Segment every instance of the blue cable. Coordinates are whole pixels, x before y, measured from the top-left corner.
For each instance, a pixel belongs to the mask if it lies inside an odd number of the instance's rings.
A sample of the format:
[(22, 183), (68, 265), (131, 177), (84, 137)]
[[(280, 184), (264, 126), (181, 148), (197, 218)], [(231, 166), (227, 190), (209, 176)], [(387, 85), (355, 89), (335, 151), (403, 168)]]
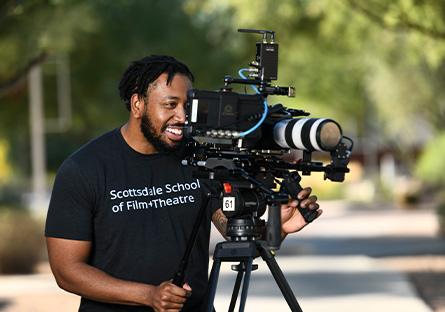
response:
[[(264, 111), (262, 116), (258, 123), (256, 124), (250, 129), (240, 133), (240, 137), (244, 137), (258, 129), (262, 123), (263, 123), (267, 116), (268, 112), (268, 107), (267, 100), (265, 97), (264, 102)], [(248, 71), (248, 69), (240, 69), (238, 73), (241, 78), (246, 79), (247, 79), (245, 75), (244, 77), (243, 71)], [(258, 94), (260, 93), (258, 89), (253, 85), (251, 85), (252, 89)]]
[[(246, 75), (245, 77), (243, 73), (245, 71), (249, 71), (249, 69), (245, 68), (244, 69), (240, 69), (238, 72), (239, 76), (244, 79), (247, 79)], [(250, 85), (255, 92), (255, 93), (259, 94), (260, 93), (258, 89), (254, 85)]]

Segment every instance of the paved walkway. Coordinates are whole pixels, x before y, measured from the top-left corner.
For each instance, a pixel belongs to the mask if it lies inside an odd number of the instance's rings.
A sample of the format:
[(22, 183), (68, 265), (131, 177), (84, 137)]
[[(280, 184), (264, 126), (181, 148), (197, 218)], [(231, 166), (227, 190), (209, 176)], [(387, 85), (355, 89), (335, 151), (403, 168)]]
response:
[[(325, 210), (323, 217), (300, 233), (287, 238), (276, 258), (303, 310), (312, 312), (319, 311), (379, 311), (427, 312), (431, 311), (416, 294), (404, 275), (388, 267), (377, 257), (398, 256), (413, 254), (445, 254), (445, 241), (435, 237), (437, 222), (431, 210), (401, 211), (380, 208), (375, 210), (354, 208), (335, 203), (322, 203)], [(50, 273), (22, 276), (0, 276), (0, 312), (77, 312), (78, 297), (59, 290)], [(287, 306), (266, 265), (262, 260), (255, 260), (260, 269), (253, 272), (245, 311), (290, 311)], [(227, 311), (236, 273), (230, 271), (229, 264), (223, 264), (215, 304), (217, 311)], [(212, 235), (212, 246), (221, 239), (216, 235)]]
[[(397, 210), (390, 207), (381, 207), (373, 209), (348, 205), (341, 202), (324, 202), (324, 216), (299, 233), (286, 238), (276, 258), (303, 310), (312, 312), (335, 311), (359, 311), (363, 312), (380, 311), (426, 312), (431, 310), (418, 296), (404, 274), (388, 267), (379, 257), (432, 254), (445, 254), (445, 241), (436, 237), (437, 229), (437, 221), (432, 209), (426, 209), (409, 211)], [(256, 260), (260, 267), (252, 276), (246, 311), (290, 311), (265, 264), (260, 260)], [(230, 271), (229, 265), (225, 264), (217, 294), (216, 303), (217, 311), (226, 311), (236, 275)], [(220, 239), (215, 234), (212, 238), (212, 247)]]
[[(383, 311), (426, 312), (430, 310), (416, 295), (404, 276), (399, 273), (381, 266), (371, 259), (365, 256), (351, 256), (317, 257), (305, 256), (301, 257), (280, 257), (278, 261), (301, 307), (305, 311), (317, 312), (348, 311), (358, 311), (362, 312)], [(290, 311), (278, 288), (274, 283), (266, 265), (257, 261), (261, 268), (252, 274), (251, 285), (245, 311)], [(227, 311), (235, 276), (227, 269), (221, 277), (220, 289), (216, 302), (217, 311)]]

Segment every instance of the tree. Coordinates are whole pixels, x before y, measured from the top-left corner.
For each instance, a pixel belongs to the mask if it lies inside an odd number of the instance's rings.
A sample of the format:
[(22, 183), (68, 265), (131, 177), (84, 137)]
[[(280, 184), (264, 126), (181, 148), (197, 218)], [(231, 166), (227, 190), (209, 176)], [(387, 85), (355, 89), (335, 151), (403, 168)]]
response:
[(0, 95), (11, 92), (16, 88), (20, 88), (26, 78), (27, 73), (32, 66), (45, 62), (51, 55), (62, 52), (67, 53), (72, 49), (78, 34), (91, 31), (94, 27), (94, 21), (91, 17), (91, 7), (86, 3), (80, 3), (76, 1), (65, 0), (53, 1), (36, 0), (30, 1), (20, 1), (7, 0), (0, 5), (0, 46), (1, 44), (0, 56), (3, 61), (0, 66)]
[[(433, 0), (416, 1), (412, 0), (370, 0), (298, 1), (284, 0), (279, 2), (266, 0), (255, 1), (255, 10), (250, 1), (189, 0), (186, 5), (189, 14), (198, 15), (197, 23), (212, 21), (209, 31), (219, 33), (238, 25), (243, 28), (262, 28), (275, 30), (280, 44), (280, 81), (284, 84), (290, 83), (296, 85), (299, 97), (297, 104), (286, 101), (289, 105), (303, 107), (313, 112), (335, 117), (346, 126), (346, 130), (356, 132), (359, 137), (372, 132), (380, 144), (386, 144), (404, 149), (417, 145), (444, 127), (445, 107), (443, 86), (445, 81), (444, 71), (445, 65), (445, 2)], [(232, 50), (236, 44), (245, 49), (239, 42), (243, 37), (227, 47)]]
[(234, 74), (238, 68), (246, 66), (253, 58), (256, 36), (236, 33), (236, 28), (262, 28), (275, 30), (280, 47), (279, 85), (295, 85), (298, 93), (296, 99), (270, 98), (271, 102), (276, 102), (310, 111), (315, 116), (332, 116), (343, 125), (345, 132), (353, 132), (362, 137), (372, 130), (382, 143), (394, 144), (404, 148), (417, 144), (419, 128), (427, 124), (433, 134), (442, 130), (445, 111), (444, 92), (445, 43), (443, 39), (445, 14), (445, 2), (437, 0), (331, 0), (298, 1), (292, 0), (221, 1), (215, 0), (126, 1), (122, 0), (111, 1), (39, 0), (19, 1), (9, 0), (0, 5), (0, 91), (0, 131), (11, 143), (11, 155), (17, 167), (26, 168), (27, 158), (27, 139), (26, 89), (23, 83), (27, 71), (35, 62), (44, 62), (46, 104), (48, 113), (52, 114), (54, 103), (52, 56), (62, 52), (70, 57), (72, 78), (73, 126), (66, 135), (50, 135), (48, 142), (51, 168), (56, 168), (67, 154), (93, 136), (122, 123), (126, 115), (125, 107), (118, 100), (117, 86), (120, 76), (130, 61), (148, 54), (172, 54), (190, 65), (197, 78), (196, 87), (210, 89), (220, 88), (224, 74)]
[[(17, 178), (20, 173), (26, 172), (28, 167), (28, 123), (27, 84), (27, 74), (32, 67), (38, 64), (46, 64), (51, 61), (54, 56), (63, 53), (68, 53), (74, 49), (78, 37), (94, 30), (95, 24), (90, 5), (86, 2), (67, 0), (57, 0), (49, 1), (41, 0), (21, 1), (7, 0), (0, 3), (0, 57), (2, 61), (0, 65), (0, 129), (1, 137), (9, 141), (11, 150), (8, 158), (13, 162), (15, 169), (13, 178)], [(51, 90), (50, 94), (55, 91)]]
[[(55, 74), (52, 60), (55, 55), (62, 54), (69, 55), (71, 71), (73, 114), (73, 123), (68, 133), (48, 135), (47, 144), (50, 169), (55, 170), (66, 156), (94, 136), (112, 127), (118, 127), (123, 123), (127, 115), (126, 109), (119, 99), (117, 87), (120, 76), (131, 61), (149, 54), (170, 54), (187, 63), (198, 78), (196, 87), (211, 88), (223, 80), (223, 73), (232, 62), (231, 54), (219, 50), (219, 43), (209, 39), (204, 31), (192, 23), (192, 18), (182, 10), (182, 1), (177, 0), (165, 1), (145, 1), (129, 0), (83, 2), (72, 0), (35, 0), (22, 2), (10, 1), (1, 6), (0, 12), (0, 56), (2, 60), (0, 67), (0, 89), (4, 89), (0, 96), (0, 129), (2, 136), (12, 143), (9, 157), (15, 165), (16, 173), (21, 171), (26, 173), (28, 164), (28, 129), (26, 73), (33, 64), (43, 63), (45, 86), (45, 109), (47, 115), (55, 115)], [(202, 64), (211, 64), (215, 74)]]

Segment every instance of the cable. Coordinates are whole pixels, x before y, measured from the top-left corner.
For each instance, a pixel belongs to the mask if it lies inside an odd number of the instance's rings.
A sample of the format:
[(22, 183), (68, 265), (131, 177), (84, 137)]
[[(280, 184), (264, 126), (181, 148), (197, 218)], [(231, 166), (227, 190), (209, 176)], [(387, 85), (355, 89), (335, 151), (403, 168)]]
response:
[[(268, 113), (268, 107), (267, 100), (268, 99), (264, 98), (264, 111), (262, 116), (258, 123), (256, 124), (251, 128), (250, 129), (240, 133), (239, 136), (242, 137), (246, 136), (259, 128), (266, 118)], [(240, 69), (238, 73), (241, 78), (246, 79), (247, 79), (246, 76), (244, 76), (243, 72), (246, 71), (250, 70), (248, 69)], [(252, 89), (258, 94), (260, 94), (259, 90), (255, 86), (251, 85)]]
[[(247, 68), (243, 68), (238, 71), (239, 76), (243, 79), (247, 79), (246, 75), (245, 77), (243, 73), (245, 71), (249, 71), (249, 69)], [(258, 88), (253, 85), (250, 85), (255, 92), (255, 93), (260, 94), (259, 90), (258, 89)]]

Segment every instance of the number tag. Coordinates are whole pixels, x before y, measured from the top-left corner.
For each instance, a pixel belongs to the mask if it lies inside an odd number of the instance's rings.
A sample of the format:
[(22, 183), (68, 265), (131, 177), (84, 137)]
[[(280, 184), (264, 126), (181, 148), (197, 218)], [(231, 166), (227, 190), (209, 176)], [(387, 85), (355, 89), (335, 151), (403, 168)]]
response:
[(235, 197), (223, 197), (223, 211), (235, 211)]

